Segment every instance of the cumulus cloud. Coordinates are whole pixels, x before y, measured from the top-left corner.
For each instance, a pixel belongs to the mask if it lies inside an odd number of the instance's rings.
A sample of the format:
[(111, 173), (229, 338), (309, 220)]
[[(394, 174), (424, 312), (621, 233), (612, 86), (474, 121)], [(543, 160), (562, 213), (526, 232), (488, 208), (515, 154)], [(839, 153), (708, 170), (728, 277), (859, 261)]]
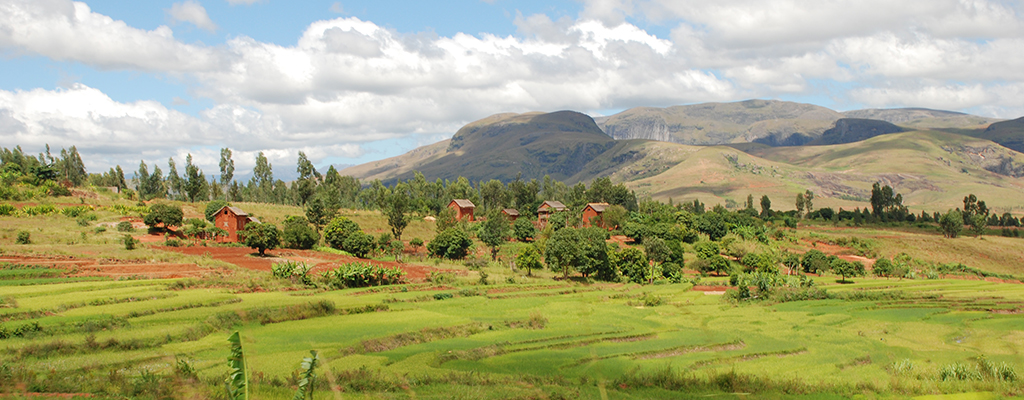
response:
[(0, 3), (0, 47), (28, 54), (37, 54), (56, 60), (81, 62), (102, 69), (131, 69), (160, 72), (181, 72), (215, 69), (222, 65), (221, 57), (226, 56), (213, 49), (200, 46), (184, 44), (176, 40), (168, 27), (162, 26), (150, 31), (130, 27), (126, 23), (94, 12), (84, 3), (61, 0), (14, 0)]
[(187, 22), (192, 24), (201, 29), (207, 30), (212, 33), (217, 30), (217, 26), (209, 17), (204, 7), (194, 0), (188, 0), (182, 3), (174, 3), (170, 9), (166, 10), (169, 16), (176, 22)]
[[(913, 106), (982, 112), (989, 116), (1015, 117), (1024, 110), (1024, 24), (1014, 5), (1000, 1), (918, 0), (914, 1), (850, 0), (810, 3), (796, 0), (752, 1), (588, 0), (577, 18), (516, 14), (516, 34), (509, 36), (399, 32), (359, 18), (337, 18), (310, 23), (294, 44), (268, 43), (239, 35), (216, 47), (180, 43), (165, 26), (147, 32), (93, 12), (86, 5), (62, 0), (16, 0), (0, 4), (0, 48), (92, 65), (96, 67), (179, 73), (195, 83), (190, 94), (217, 104), (192, 117), (151, 102), (116, 103), (94, 88), (76, 86), (61, 91), (0, 92), (0, 130), (20, 140), (79, 143), (90, 139), (101, 152), (125, 154), (140, 142), (165, 155), (179, 148), (202, 149), (230, 146), (242, 155), (265, 150), (282, 156), (304, 149), (311, 158), (361, 155), (363, 142), (404, 137), (444, 137), (466, 123), (495, 113), (571, 109), (585, 111), (786, 96), (830, 96), (838, 103), (876, 107)], [(672, 34), (664, 38), (641, 28), (637, 21), (667, 26)], [(202, 26), (202, 18), (185, 14), (175, 18)], [(44, 99), (65, 108), (28, 107)], [(179, 6), (200, 5), (190, 0)], [(343, 13), (339, 2), (331, 8)]]

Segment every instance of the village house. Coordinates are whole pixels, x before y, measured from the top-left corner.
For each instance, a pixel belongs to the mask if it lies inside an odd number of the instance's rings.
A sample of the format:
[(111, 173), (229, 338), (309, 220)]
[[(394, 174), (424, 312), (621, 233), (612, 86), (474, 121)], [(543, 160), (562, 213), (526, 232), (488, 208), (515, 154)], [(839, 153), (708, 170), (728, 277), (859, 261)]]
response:
[(538, 217), (537, 224), (542, 228), (546, 225), (547, 221), (553, 213), (565, 211), (569, 208), (559, 201), (545, 201), (538, 207)]
[(508, 208), (501, 210), (501, 213), (511, 222), (515, 222), (515, 221), (520, 215), (518, 211), (514, 209)]
[(474, 221), (474, 214), (475, 206), (469, 199), (453, 199), (447, 206), (455, 211), (455, 220), (462, 220), (465, 216), (469, 222)]
[(216, 227), (223, 229), (228, 233), (224, 236), (219, 236), (217, 239), (218, 242), (239, 242), (241, 239), (238, 233), (245, 229), (246, 225), (251, 222), (260, 223), (256, 218), (250, 216), (245, 212), (237, 207), (226, 206), (218, 210), (215, 216), (215, 223)]
[(609, 205), (608, 203), (588, 203), (582, 211), (582, 226), (585, 227), (595, 226), (603, 228), (609, 228), (604, 224), (603, 217), (604, 212)]

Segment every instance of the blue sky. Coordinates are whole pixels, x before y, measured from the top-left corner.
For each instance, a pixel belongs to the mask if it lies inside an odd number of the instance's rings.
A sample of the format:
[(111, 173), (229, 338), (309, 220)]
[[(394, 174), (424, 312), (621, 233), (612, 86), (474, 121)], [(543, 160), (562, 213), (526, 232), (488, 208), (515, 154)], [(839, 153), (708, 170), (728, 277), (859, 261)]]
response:
[(220, 147), (232, 148), (241, 174), (251, 167), (255, 153), (263, 151), (280, 170), (291, 169), (300, 150), (322, 168), (329, 164), (355, 164), (392, 156), (451, 136), (463, 124), (497, 113), (570, 109), (601, 116), (637, 106), (658, 106), (765, 98), (812, 103), (835, 109), (922, 107), (953, 110), (1001, 118), (1024, 116), (1024, 24), (1019, 1), (915, 0), (911, 1), (843, 0), (828, 2), (730, 0), (428, 1), (320, 1), (300, 2), (236, 0), (134, 1), (0, 0), (0, 145), (38, 151), (47, 143), (56, 148), (77, 145), (92, 172), (118, 164), (133, 170), (140, 160), (165, 164), (170, 156), (179, 162), (190, 153), (207, 172), (215, 171)]

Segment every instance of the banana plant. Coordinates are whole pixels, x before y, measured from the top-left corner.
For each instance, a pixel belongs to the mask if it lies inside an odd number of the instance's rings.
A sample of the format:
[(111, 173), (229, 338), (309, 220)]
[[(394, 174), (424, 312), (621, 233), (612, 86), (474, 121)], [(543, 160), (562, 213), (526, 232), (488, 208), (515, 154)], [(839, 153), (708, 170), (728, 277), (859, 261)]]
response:
[(314, 349), (310, 351), (311, 357), (304, 358), (301, 364), (302, 372), (302, 378), (298, 383), (298, 388), (292, 400), (312, 400), (312, 396), (315, 384), (315, 370), (320, 361), (317, 353)]
[(231, 346), (231, 353), (228, 359), (228, 365), (230, 369), (226, 383), (229, 399), (234, 400), (248, 400), (248, 380), (239, 332), (237, 331), (227, 339)]

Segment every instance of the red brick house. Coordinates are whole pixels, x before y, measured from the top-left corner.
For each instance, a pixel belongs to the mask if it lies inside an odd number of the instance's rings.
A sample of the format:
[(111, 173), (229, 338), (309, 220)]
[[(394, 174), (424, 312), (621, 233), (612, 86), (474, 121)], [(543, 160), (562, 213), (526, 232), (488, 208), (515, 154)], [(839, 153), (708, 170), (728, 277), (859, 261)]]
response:
[(215, 226), (228, 232), (226, 236), (218, 236), (217, 242), (238, 242), (241, 240), (237, 232), (244, 230), (247, 224), (251, 222), (260, 223), (257, 219), (250, 217), (247, 213), (240, 209), (235, 207), (226, 206), (219, 209), (215, 216)]
[(466, 199), (454, 199), (449, 203), (448, 208), (452, 208), (455, 212), (456, 216), (455, 217), (456, 220), (460, 220), (464, 217), (468, 217), (468, 221), (474, 221), (474, 214), (475, 206), (470, 200)]
[(506, 208), (501, 211), (506, 217), (510, 222), (514, 222), (520, 215), (518, 211), (514, 209), (508, 208)]
[(595, 226), (603, 228), (608, 228), (604, 223), (602, 216), (606, 208), (610, 206), (608, 203), (588, 203), (582, 211), (582, 226), (585, 227)]
[(565, 211), (569, 208), (559, 201), (545, 201), (538, 207), (538, 223), (541, 227), (545, 226), (548, 219), (553, 213)]

